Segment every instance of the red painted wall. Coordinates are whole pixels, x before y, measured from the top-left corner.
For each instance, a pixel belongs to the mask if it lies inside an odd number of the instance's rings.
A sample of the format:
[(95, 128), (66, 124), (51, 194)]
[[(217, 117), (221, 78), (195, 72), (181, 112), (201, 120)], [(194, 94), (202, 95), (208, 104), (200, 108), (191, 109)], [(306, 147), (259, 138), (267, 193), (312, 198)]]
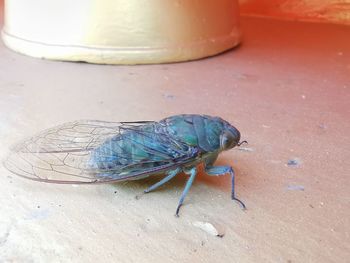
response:
[(328, 22), (346, 24), (350, 24), (350, 0), (240, 0), (241, 8), (241, 14), (245, 15), (262, 16), (272, 17), (286, 19), (301, 20), (305, 20), (319, 22)]

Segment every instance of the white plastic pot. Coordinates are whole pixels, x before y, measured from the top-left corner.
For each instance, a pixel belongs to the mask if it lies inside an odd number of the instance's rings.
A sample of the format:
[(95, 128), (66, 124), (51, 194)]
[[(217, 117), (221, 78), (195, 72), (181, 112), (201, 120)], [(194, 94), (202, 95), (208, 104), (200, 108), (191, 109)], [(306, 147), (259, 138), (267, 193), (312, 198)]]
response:
[(238, 1), (234, 0), (92, 0), (5, 0), (5, 22), (2, 34), (4, 42), (9, 48), (24, 54), (36, 57), (59, 60), (78, 61), (107, 64), (134, 64), (157, 63), (183, 61), (196, 59), (214, 55), (236, 46), (240, 40), (240, 35), (238, 13)]

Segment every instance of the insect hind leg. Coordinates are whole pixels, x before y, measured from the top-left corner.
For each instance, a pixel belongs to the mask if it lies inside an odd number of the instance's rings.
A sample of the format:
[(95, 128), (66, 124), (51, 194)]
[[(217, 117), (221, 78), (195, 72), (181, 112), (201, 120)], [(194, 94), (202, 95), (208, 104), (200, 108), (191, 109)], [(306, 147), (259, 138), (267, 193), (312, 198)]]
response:
[(177, 169), (169, 171), (167, 174), (167, 176), (163, 178), (163, 179), (151, 186), (145, 190), (144, 189), (144, 193), (148, 193), (155, 190), (156, 189), (169, 181), (178, 174), (181, 170), (182, 169), (178, 168)]
[(212, 166), (208, 165), (205, 167), (205, 171), (208, 175), (215, 176), (220, 176), (225, 174), (228, 173), (231, 175), (231, 186), (232, 184), (231, 193), (231, 199), (234, 200), (239, 203), (243, 210), (247, 209), (246, 208), (245, 204), (242, 201), (235, 197), (235, 174), (233, 168), (229, 166)]
[(197, 169), (198, 168), (194, 167), (187, 172), (186, 170), (185, 173), (190, 175), (190, 176), (185, 186), (185, 188), (180, 198), (178, 206), (176, 210), (175, 216), (179, 217), (179, 211), (190, 188), (191, 187), (197, 173)]

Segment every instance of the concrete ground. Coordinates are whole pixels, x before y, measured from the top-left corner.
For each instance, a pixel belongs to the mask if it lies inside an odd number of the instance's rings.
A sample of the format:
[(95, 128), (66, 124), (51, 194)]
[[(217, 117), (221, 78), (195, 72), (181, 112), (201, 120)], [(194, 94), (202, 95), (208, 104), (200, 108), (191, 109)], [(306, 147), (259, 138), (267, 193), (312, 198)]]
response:
[[(350, 161), (350, 26), (292, 22), (242, 17), (244, 40), (240, 47), (215, 57), (187, 63), (135, 66), (109, 66), (49, 61), (31, 58), (13, 52), (0, 43), (0, 158), (4, 157), (10, 146), (20, 140), (50, 126), (77, 119), (126, 120), (156, 120), (179, 113), (200, 113), (220, 116), (237, 126), (249, 144), (224, 154), (219, 158), (218, 164), (232, 164), (236, 172), (236, 194), (247, 206), (246, 212), (230, 199), (230, 177), (211, 178), (201, 172), (192, 188), (178, 218), (173, 215), (186, 178), (183, 174), (156, 192), (135, 199), (146, 187), (156, 182), (157, 178), (120, 184), (88, 186), (53, 185), (28, 181), (12, 174), (1, 166), (0, 171), (0, 262), (350, 262), (350, 198), (349, 187)], [(223, 237), (214, 236), (204, 223), (212, 224)]]

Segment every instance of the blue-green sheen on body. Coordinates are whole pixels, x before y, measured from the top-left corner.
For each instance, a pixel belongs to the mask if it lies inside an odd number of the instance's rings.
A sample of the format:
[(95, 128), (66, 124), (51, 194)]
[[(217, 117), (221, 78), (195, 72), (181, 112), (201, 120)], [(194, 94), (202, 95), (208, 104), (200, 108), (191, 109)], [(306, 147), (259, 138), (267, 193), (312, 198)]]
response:
[(152, 122), (128, 129), (106, 141), (92, 153), (90, 165), (98, 169), (118, 172), (129, 173), (136, 172), (145, 169), (159, 166), (171, 162), (176, 163), (177, 159), (186, 156), (190, 156), (195, 148), (207, 156), (211, 153), (216, 156), (221, 149), (220, 139), (223, 133), (228, 130), (235, 135), (238, 143), (240, 135), (238, 131), (228, 123), (220, 118), (202, 115), (177, 115), (166, 118), (158, 122)]

